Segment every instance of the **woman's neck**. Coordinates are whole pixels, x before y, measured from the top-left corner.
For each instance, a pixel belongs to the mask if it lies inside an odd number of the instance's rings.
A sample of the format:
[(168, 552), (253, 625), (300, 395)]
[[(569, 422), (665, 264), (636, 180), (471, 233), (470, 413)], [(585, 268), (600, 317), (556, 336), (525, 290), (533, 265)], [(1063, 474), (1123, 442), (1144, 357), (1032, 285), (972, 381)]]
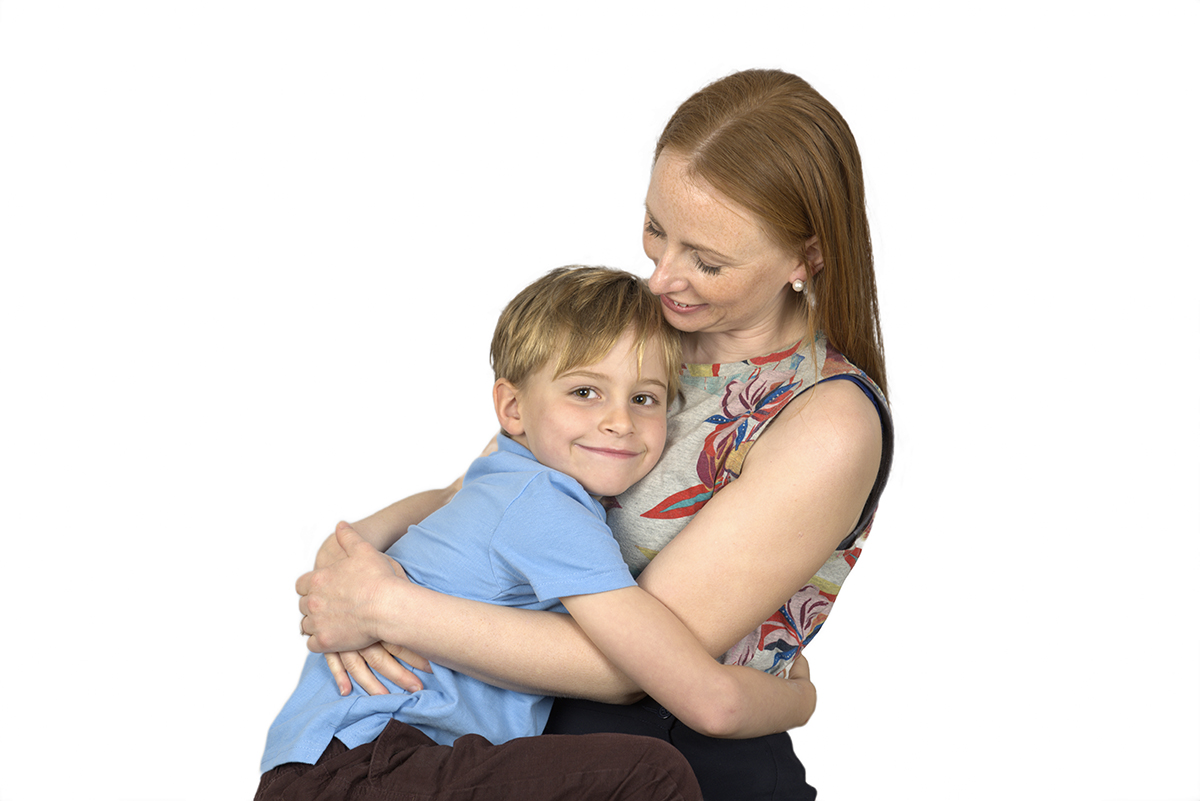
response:
[(760, 327), (730, 331), (708, 332), (704, 331), (684, 333), (682, 339), (683, 359), (686, 364), (710, 364), (736, 362), (777, 352), (805, 337), (808, 333), (807, 316), (802, 308), (797, 313), (788, 315), (786, 320), (774, 320)]

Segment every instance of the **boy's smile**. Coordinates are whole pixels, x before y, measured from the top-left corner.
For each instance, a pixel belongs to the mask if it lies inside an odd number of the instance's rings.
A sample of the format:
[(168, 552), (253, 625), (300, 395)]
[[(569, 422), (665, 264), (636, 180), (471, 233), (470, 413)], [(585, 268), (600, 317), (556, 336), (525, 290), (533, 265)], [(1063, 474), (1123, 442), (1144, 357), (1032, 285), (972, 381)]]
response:
[(529, 449), (539, 462), (576, 478), (592, 496), (618, 495), (648, 473), (660, 456), (665, 442), (666, 422), (667, 372), (661, 349), (651, 342), (645, 346), (640, 372), (631, 332), (626, 332), (601, 362), (571, 369), (557, 378), (553, 377), (554, 357), (517, 388), (502, 378), (496, 385), (496, 404), (501, 423), (512, 438)]

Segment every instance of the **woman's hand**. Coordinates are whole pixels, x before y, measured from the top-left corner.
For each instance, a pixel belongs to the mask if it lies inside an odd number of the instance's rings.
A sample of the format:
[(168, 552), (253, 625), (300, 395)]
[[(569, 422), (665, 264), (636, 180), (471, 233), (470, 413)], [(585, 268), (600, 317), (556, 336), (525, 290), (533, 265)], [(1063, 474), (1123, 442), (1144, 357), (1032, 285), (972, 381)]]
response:
[(319, 548), (314, 564), (314, 570), (320, 570), (331, 566), (342, 559), (346, 558), (347, 554), (337, 539), (336, 529), (335, 532), (329, 535)]
[(379, 619), (379, 596), (384, 592), (386, 583), (397, 580), (398, 564), (365, 541), (346, 522), (340, 522), (335, 532), (335, 540), (345, 553), (345, 558), (336, 559), (328, 566), (305, 574), (297, 580), (296, 591), (300, 596), (299, 607), (303, 617), (301, 623), (302, 632), (309, 635), (308, 648), (315, 652), (331, 652), (357, 650), (373, 644), (379, 639), (374, 633), (374, 622)]
[(429, 672), (430, 664), (427, 660), (402, 646), (386, 643), (376, 643), (361, 650), (325, 654), (326, 660), (342, 695), (348, 695), (354, 682), (370, 695), (389, 694), (389, 690), (379, 680), (380, 675), (410, 692), (416, 692), (424, 688), (419, 678), (396, 660), (401, 659), (420, 670)]
[[(370, 695), (390, 694), (388, 688), (378, 680), (380, 675), (410, 692), (416, 692), (423, 688), (421, 680), (396, 660), (401, 659), (427, 673), (430, 669), (428, 660), (399, 645), (377, 642), (362, 649), (325, 654), (326, 661), (342, 696), (350, 694), (353, 681)], [(336, 530), (324, 542), (318, 552), (315, 564), (316, 571), (327, 568), (346, 558), (348, 554), (339, 541)], [(400, 578), (406, 578), (401, 567), (393, 561), (393, 569)]]

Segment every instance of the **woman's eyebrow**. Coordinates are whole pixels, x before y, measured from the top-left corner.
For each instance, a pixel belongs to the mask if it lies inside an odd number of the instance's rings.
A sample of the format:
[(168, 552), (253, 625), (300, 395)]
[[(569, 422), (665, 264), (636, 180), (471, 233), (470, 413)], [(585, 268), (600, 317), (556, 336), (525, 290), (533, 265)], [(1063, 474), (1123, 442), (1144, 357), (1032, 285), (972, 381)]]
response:
[[(722, 261), (728, 264), (733, 264), (735, 260), (723, 253), (710, 247), (683, 241), (680, 244), (684, 247), (692, 250), (699, 251), (715, 256), (717, 261)], [(644, 204), (646, 213), (652, 224), (661, 231), (663, 229), (650, 209), (648, 204)]]

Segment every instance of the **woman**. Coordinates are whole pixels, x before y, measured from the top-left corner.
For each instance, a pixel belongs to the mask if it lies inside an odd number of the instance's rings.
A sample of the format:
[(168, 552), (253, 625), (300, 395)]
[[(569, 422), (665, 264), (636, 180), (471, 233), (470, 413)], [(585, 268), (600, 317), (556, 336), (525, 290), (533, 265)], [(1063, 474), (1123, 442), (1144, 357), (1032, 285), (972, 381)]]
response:
[[(612, 502), (608, 519), (640, 584), (673, 610), (713, 655), (785, 676), (823, 622), (865, 539), (891, 461), (891, 427), (861, 167), (854, 139), (840, 114), (802, 80), (783, 72), (754, 70), (732, 75), (701, 90), (677, 110), (658, 141), (646, 205), (644, 248), (656, 267), (650, 281), (671, 323), (684, 334), (684, 402), (673, 411), (666, 453), (651, 475)], [(330, 652), (377, 639), (387, 643), (329, 660), (343, 683), (342, 662), (368, 690), (374, 681), (368, 665), (411, 687), (417, 684), (388, 654), (420, 655), (496, 684), (584, 700), (558, 700), (547, 732), (623, 731), (667, 738), (686, 754), (708, 799), (814, 798), (786, 733), (748, 740), (713, 740), (692, 732), (649, 699), (630, 705), (641, 693), (596, 650), (567, 617), (488, 606), (430, 593), (399, 579), (360, 613), (357, 631), (317, 631), (309, 647)], [(357, 525), (361, 534), (382, 549), (442, 501), (452, 489), (407, 498)], [(317, 562), (339, 558), (336, 543), (325, 543)], [(353, 587), (323, 589), (330, 601)]]

